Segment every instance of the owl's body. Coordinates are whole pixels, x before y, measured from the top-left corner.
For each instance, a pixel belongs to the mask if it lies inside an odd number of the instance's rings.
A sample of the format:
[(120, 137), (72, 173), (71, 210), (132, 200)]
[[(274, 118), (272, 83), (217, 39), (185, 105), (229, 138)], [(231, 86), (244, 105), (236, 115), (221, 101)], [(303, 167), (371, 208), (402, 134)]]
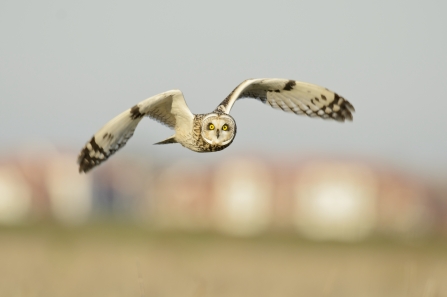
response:
[[(236, 133), (236, 126), (234, 123), (234, 128), (232, 133), (231, 140), (227, 143), (219, 143), (207, 142), (202, 135), (207, 127), (203, 127), (203, 119), (208, 116), (212, 116), (216, 115), (216, 118), (223, 113), (211, 113), (209, 114), (196, 114), (193, 119), (189, 131), (184, 131), (187, 129), (179, 129), (174, 136), (171, 136), (170, 138), (155, 144), (163, 144), (178, 143), (187, 148), (193, 151), (198, 152), (214, 152), (222, 150), (229, 146), (232, 142)], [(221, 129), (219, 127), (209, 131), (215, 131), (220, 134)]]
[(226, 149), (233, 141), (237, 130), (236, 121), (228, 114), (236, 100), (247, 97), (256, 99), (273, 107), (288, 112), (326, 119), (333, 119), (339, 121), (352, 120), (353, 105), (335, 93), (317, 85), (283, 79), (251, 79), (243, 82), (235, 88), (225, 100), (211, 113), (193, 115), (187, 106), (180, 90), (173, 90), (150, 97), (115, 117), (94, 135), (81, 151), (78, 160), (80, 172), (86, 172), (104, 161), (123, 146), (133, 134), (136, 127), (143, 117), (147, 116), (175, 130), (175, 134), (168, 138), (155, 144), (163, 144), (178, 143), (194, 152), (214, 152)]

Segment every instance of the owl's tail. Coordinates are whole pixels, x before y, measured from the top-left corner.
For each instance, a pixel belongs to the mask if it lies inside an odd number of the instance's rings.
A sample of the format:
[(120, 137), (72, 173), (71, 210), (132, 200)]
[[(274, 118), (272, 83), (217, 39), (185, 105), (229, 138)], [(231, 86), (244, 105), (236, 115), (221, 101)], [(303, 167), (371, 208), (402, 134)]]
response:
[(155, 143), (154, 144), (154, 145), (167, 144), (177, 143), (177, 141), (175, 139), (175, 135), (172, 136), (162, 141)]

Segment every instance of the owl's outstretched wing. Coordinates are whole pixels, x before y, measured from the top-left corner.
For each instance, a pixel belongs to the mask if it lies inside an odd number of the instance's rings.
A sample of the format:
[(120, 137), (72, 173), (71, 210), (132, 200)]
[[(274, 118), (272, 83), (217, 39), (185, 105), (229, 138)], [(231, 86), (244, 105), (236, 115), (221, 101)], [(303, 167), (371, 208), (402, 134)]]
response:
[(86, 172), (108, 159), (114, 153), (126, 144), (133, 134), (138, 124), (143, 117), (147, 116), (171, 128), (175, 128), (192, 122), (193, 116), (188, 107), (180, 90), (172, 90), (154, 96), (142, 101), (136, 105), (115, 117), (99, 130), (90, 140), (81, 151), (78, 158), (79, 172)]
[(238, 99), (245, 98), (254, 98), (275, 108), (288, 112), (292, 112), (296, 114), (303, 114), (312, 117), (320, 117), (326, 119), (332, 119), (342, 122), (346, 120), (352, 120), (352, 112), (354, 112), (354, 108), (347, 100), (335, 93), (323, 87), (308, 83), (285, 79), (272, 78), (270, 79), (250, 79), (246, 80), (236, 87), (220, 105), (215, 109), (218, 111), (229, 113), (233, 105)]

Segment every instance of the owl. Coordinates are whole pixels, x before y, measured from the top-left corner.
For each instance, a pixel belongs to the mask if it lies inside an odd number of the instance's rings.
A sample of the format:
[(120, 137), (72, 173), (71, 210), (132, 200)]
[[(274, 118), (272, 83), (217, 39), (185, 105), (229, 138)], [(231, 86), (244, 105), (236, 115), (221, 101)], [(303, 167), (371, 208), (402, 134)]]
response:
[(341, 122), (347, 120), (351, 121), (354, 108), (347, 100), (326, 88), (311, 84), (287, 79), (272, 78), (268, 79), (248, 79), (239, 84), (211, 113), (203, 114), (192, 114), (187, 105), (181, 91), (177, 90), (171, 90), (154, 96), (142, 101), (114, 118), (106, 124), (89, 140), (81, 151), (78, 158), (79, 172), (86, 172), (105, 161), (113, 154), (126, 144), (131, 137), (142, 118), (146, 116), (174, 129), (175, 133), (171, 137), (154, 144), (168, 144), (179, 143), (184, 147), (196, 152), (214, 152), (222, 150), (231, 145), (236, 135), (237, 127), (235, 120), (229, 113), (235, 102), (243, 98), (253, 98), (274, 108), (301, 115), (331, 119)]

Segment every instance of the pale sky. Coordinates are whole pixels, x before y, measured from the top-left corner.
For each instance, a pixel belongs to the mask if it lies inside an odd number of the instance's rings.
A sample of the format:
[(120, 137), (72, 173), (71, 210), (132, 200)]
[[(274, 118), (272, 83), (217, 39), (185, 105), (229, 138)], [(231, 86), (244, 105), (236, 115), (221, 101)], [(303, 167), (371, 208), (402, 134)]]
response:
[(144, 151), (148, 158), (163, 156), (202, 158), (204, 162), (223, 156), (251, 151), (274, 155), (279, 154), (300, 155), (312, 153), (379, 160), (418, 169), (447, 173), (447, 21), (445, 17), (447, 2), (442, 1), (263, 1), (50, 1), (0, 1), (0, 152), (8, 152), (41, 140), (77, 150), (104, 124), (119, 113), (148, 97), (175, 88), (181, 89), (192, 112), (203, 113), (212, 111), (239, 83), (248, 78), (273, 77), (292, 79), (318, 84), (335, 91), (350, 101), (356, 108), (353, 122), (342, 124), (283, 113), (253, 100), (242, 100), (236, 104), (231, 113), (237, 122), (238, 133), (231, 147), (217, 154), (195, 154), (178, 145), (156, 146), (151, 145), (172, 135), (172, 131), (149, 119), (142, 121), (135, 134), (122, 152)]

